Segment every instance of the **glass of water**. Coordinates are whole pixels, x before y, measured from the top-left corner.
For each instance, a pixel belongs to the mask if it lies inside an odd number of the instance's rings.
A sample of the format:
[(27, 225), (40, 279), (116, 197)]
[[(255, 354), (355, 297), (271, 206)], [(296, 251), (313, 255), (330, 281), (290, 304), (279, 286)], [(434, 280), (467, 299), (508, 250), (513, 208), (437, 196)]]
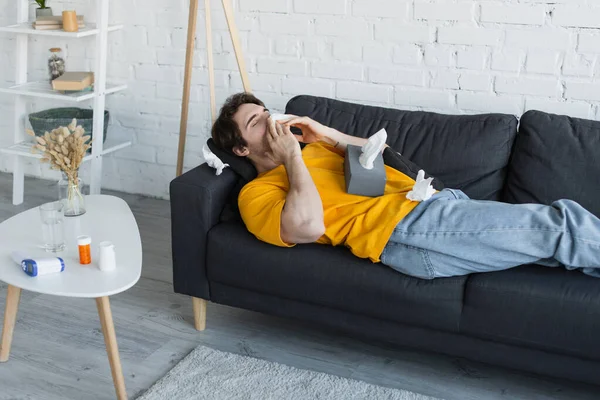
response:
[(47, 252), (58, 252), (64, 250), (66, 246), (65, 243), (63, 222), (64, 216), (64, 205), (60, 202), (53, 202), (44, 204), (39, 207), (41, 216), (44, 247)]

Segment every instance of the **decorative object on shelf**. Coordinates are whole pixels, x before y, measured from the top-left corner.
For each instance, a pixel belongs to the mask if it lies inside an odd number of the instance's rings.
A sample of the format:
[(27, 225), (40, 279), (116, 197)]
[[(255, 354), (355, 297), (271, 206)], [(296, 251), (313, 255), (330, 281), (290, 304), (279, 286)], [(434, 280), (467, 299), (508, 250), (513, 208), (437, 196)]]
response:
[(90, 194), (89, 193), (82, 179), (78, 177), (75, 179), (70, 178), (64, 171), (61, 178), (58, 183), (58, 198), (65, 206), (65, 217), (74, 216), (78, 216), (86, 213), (84, 195)]
[(42, 163), (50, 163), (50, 168), (54, 170), (60, 170), (63, 174), (63, 178), (59, 183), (58, 187), (59, 193), (59, 200), (64, 203), (64, 216), (75, 216), (85, 214), (85, 202), (82, 191), (83, 187), (82, 182), (78, 175), (80, 165), (87, 151), (91, 146), (90, 142), (91, 136), (85, 134), (85, 130), (81, 125), (77, 125), (77, 120), (73, 119), (71, 123), (66, 127), (60, 126), (50, 132), (45, 132), (43, 136), (36, 136), (33, 131), (27, 130), (28, 134), (35, 137), (36, 143), (31, 151), (39, 151), (43, 152)]
[[(45, 132), (53, 129), (57, 126), (64, 126), (68, 124), (75, 118), (82, 127), (85, 132), (89, 132), (90, 137), (94, 140), (93, 123), (93, 110), (70, 107), (68, 108), (55, 108), (29, 114), (29, 121), (36, 136), (44, 136)], [(103, 143), (106, 142), (109, 118), (110, 114), (108, 110), (104, 110), (104, 117)], [(96, 143), (99, 140), (95, 139)]]
[(45, 16), (52, 16), (52, 10), (50, 7), (46, 7), (46, 0), (34, 0), (37, 5), (39, 6), (36, 10), (36, 17)]
[[(37, 17), (33, 24), (33, 28), (37, 30), (63, 30), (63, 16), (41, 16)], [(78, 29), (81, 29), (85, 27), (83, 16), (77, 16)]]
[(48, 62), (49, 77), (51, 83), (55, 79), (61, 76), (65, 73), (65, 63), (62, 52), (62, 48), (50, 48), (50, 56)]
[(91, 90), (92, 86), (94, 83), (94, 72), (79, 71), (74, 72), (66, 72), (58, 78), (52, 81), (52, 89), (63, 92), (71, 92), (76, 91)]
[(72, 10), (67, 10), (62, 12), (63, 20), (63, 30), (67, 32), (76, 32), (79, 30), (76, 12)]

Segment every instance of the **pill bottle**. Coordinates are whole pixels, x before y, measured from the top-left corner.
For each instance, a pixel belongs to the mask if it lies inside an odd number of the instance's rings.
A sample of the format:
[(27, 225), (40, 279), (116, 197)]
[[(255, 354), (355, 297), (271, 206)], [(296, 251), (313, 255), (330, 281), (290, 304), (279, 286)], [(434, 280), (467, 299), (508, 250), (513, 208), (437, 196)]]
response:
[(91, 236), (78, 236), (77, 241), (79, 253), (80, 264), (86, 265), (91, 263)]

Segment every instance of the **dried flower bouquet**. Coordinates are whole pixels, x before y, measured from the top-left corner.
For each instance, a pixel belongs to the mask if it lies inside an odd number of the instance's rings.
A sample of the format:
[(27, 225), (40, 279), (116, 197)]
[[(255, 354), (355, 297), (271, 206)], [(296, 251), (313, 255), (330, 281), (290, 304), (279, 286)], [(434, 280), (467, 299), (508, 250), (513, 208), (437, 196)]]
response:
[(91, 135), (85, 135), (85, 131), (81, 125), (77, 125), (77, 120), (73, 119), (71, 123), (66, 127), (59, 127), (49, 132), (45, 132), (44, 136), (36, 136), (33, 131), (27, 129), (27, 134), (35, 137), (36, 143), (32, 148), (32, 152), (42, 152), (44, 156), (40, 159), (42, 163), (50, 163), (50, 168), (54, 170), (61, 170), (68, 180), (68, 189), (67, 200), (71, 203), (76, 195), (83, 201), (82, 195), (78, 184), (79, 180), (78, 178), (79, 168), (86, 153), (91, 147)]

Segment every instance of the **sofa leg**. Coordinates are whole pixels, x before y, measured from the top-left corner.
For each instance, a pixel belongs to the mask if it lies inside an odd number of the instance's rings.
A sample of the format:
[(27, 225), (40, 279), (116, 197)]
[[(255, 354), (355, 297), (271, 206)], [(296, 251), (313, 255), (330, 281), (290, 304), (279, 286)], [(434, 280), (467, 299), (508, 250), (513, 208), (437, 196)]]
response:
[(201, 331), (205, 330), (206, 322), (206, 300), (200, 298), (192, 297), (193, 308), (194, 318), (194, 325), (196, 330)]

